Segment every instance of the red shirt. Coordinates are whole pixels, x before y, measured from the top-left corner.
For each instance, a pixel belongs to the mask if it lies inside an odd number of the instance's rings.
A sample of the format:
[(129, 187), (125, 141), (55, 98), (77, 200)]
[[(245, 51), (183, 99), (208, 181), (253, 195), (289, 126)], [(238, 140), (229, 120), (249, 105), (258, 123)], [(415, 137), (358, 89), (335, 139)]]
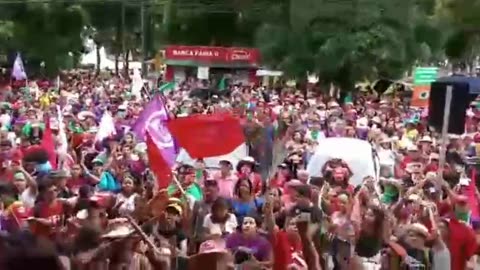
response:
[(440, 216), (445, 216), (449, 214), (453, 211), (453, 209), (450, 203), (446, 200), (441, 200), (437, 202), (436, 201), (437, 211)]
[(425, 168), (425, 172), (437, 172), (439, 167), (439, 165), (437, 164), (433, 164), (432, 163), (428, 164)]
[(451, 256), (451, 270), (465, 270), (467, 261), (475, 254), (477, 249), (477, 245), (476, 241), (475, 234), (472, 229), (465, 224), (457, 220), (452, 218), (449, 223), (449, 248)]
[(69, 179), (66, 184), (69, 189), (75, 192), (78, 192), (78, 189), (82, 186), (90, 184), (88, 180), (80, 177), (81, 178), (73, 178), (73, 177)]
[(7, 182), (9, 183), (13, 182), (13, 178), (14, 174), (11, 169), (5, 168), (7, 169), (3, 169), (0, 173), (0, 181)]
[(411, 163), (416, 162), (420, 162), (420, 161), (419, 157), (418, 159), (413, 159), (413, 158), (409, 156), (405, 156), (402, 161), (400, 165), (401, 169), (405, 170), (408, 164)]
[(273, 249), (274, 256), (273, 266), (273, 270), (286, 270), (288, 266), (293, 263), (293, 258), (292, 256), (294, 252), (301, 253), (302, 251), (302, 246), (300, 241), (293, 241), (289, 239), (288, 234), (284, 231), (277, 231), (273, 236), (271, 240)]
[[(262, 182), (261, 175), (257, 173), (251, 173), (249, 179), (252, 184), (253, 192), (255, 194), (261, 194), (262, 190)], [(239, 172), (238, 177), (239, 179), (244, 178), (244, 175), (240, 173)]]
[(277, 188), (281, 188), (283, 191), (284, 186), (287, 181), (287, 178), (285, 176), (277, 175), (275, 177), (270, 180), (269, 185), (270, 188), (274, 187)]
[(37, 222), (34, 226), (33, 230), (35, 234), (48, 237), (52, 235), (50, 234), (55, 230), (56, 226), (61, 225), (62, 217), (64, 210), (63, 204), (60, 200), (56, 200), (49, 204), (43, 203), (41, 202), (34, 207), (34, 216), (37, 218), (41, 218), (46, 219), (50, 221), (55, 225), (51, 226), (45, 226)]

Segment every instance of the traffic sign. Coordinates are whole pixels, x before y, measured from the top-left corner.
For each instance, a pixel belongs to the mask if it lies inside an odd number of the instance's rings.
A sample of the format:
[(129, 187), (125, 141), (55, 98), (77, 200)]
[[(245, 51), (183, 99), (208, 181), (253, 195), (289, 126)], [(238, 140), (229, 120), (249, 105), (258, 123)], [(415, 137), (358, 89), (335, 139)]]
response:
[(430, 83), (435, 81), (436, 80), (438, 76), (438, 72), (439, 68), (437, 67), (417, 67), (414, 72), (414, 82), (413, 80), (414, 85), (430, 85)]

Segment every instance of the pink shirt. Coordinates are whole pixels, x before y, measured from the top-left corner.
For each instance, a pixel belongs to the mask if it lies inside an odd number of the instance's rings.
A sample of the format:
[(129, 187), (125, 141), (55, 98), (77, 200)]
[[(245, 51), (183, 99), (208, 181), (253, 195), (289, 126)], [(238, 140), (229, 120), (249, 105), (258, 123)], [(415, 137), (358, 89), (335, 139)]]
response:
[(226, 198), (233, 198), (234, 189), (235, 185), (236, 184), (238, 179), (236, 175), (230, 171), (230, 175), (226, 177), (222, 176), (221, 172), (216, 172), (213, 177), (217, 182), (219, 189), (219, 196)]

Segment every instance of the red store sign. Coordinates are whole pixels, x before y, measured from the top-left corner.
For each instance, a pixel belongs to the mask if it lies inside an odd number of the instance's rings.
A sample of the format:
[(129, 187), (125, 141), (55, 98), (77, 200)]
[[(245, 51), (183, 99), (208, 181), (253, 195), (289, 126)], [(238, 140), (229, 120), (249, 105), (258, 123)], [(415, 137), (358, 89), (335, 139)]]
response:
[(245, 62), (255, 65), (259, 63), (260, 53), (258, 49), (251, 48), (219, 47), (197, 46), (177, 46), (173, 45), (167, 47), (165, 51), (165, 56), (166, 60), (189, 61), (195, 61), (209, 63), (222, 63)]

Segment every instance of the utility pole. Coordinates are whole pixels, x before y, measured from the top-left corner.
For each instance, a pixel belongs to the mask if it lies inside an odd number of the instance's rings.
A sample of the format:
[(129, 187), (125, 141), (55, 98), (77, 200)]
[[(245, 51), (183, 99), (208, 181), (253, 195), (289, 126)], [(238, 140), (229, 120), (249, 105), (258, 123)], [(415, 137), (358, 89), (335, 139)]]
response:
[(166, 32), (168, 31), (168, 27), (170, 22), (170, 16), (171, 12), (172, 0), (168, 0), (164, 3), (163, 16), (163, 25), (166, 30)]
[(143, 77), (147, 75), (147, 67), (146, 62), (147, 54), (146, 33), (146, 19), (147, 17), (145, 13), (146, 13), (145, 0), (141, 0), (141, 8), (140, 12), (141, 12), (140, 16), (141, 22), (141, 38), (142, 58), (142, 75)]
[(122, 49), (121, 47), (123, 62), (123, 74), (128, 74), (128, 70), (126, 70), (127, 64), (128, 58), (127, 60), (126, 43), (126, 17), (125, 19), (126, 13), (126, 9), (125, 4), (126, 6), (125, 0), (122, 0), (121, 11), (121, 31), (122, 45), (121, 43)]

